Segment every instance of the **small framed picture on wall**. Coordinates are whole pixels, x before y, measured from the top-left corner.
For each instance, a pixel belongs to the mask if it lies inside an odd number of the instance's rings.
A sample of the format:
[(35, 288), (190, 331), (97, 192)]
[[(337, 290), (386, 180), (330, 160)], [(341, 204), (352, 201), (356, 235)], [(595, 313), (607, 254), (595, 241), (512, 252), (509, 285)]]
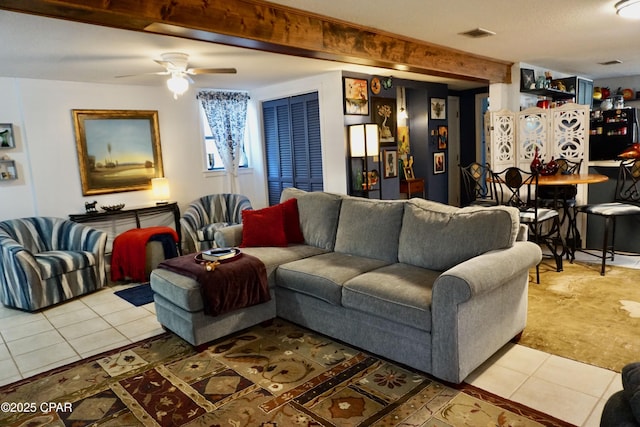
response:
[(397, 177), (398, 173), (398, 154), (397, 150), (389, 150), (385, 149), (383, 152), (384, 173), (383, 176), (385, 179), (389, 178), (393, 178)]
[(448, 141), (448, 127), (446, 126), (438, 126), (437, 130), (438, 136), (438, 149), (441, 150), (445, 150), (447, 149)]
[(434, 174), (441, 174), (445, 172), (445, 153), (443, 152), (435, 152), (433, 155)]
[(442, 98), (431, 98), (430, 103), (430, 113), (431, 119), (437, 119), (446, 120), (446, 100)]
[(347, 115), (369, 115), (369, 111), (368, 80), (364, 79), (348, 78), (343, 78), (344, 88), (344, 113)]

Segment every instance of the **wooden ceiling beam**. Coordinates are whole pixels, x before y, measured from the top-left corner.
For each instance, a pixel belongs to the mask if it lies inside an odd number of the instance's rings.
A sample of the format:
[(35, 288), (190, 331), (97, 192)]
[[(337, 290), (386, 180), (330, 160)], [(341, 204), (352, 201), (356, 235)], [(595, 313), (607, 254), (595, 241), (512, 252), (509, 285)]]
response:
[(0, 0), (0, 9), (33, 14), (123, 29), (158, 33), (280, 53), (407, 71), (436, 76), (492, 83), (511, 83), (511, 63), (481, 56), (369, 28), (300, 10), (258, 0), (4, 0)]

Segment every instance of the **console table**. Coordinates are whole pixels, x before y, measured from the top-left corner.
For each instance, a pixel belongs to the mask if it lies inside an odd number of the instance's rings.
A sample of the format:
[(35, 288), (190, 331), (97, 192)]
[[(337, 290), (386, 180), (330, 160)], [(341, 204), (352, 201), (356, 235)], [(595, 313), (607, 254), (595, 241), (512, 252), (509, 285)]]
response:
[[(125, 208), (115, 211), (103, 211), (90, 213), (76, 214), (70, 214), (69, 219), (75, 222), (84, 223), (123, 219), (124, 218), (134, 218), (136, 223), (137, 228), (141, 228), (141, 217), (162, 213), (172, 213), (177, 234), (180, 242), (182, 242), (182, 236), (180, 224), (180, 211), (177, 202), (172, 202), (164, 204)], [(179, 242), (178, 246), (179, 252), (181, 252)]]
[(411, 198), (411, 194), (422, 192), (422, 198), (425, 198), (425, 193), (424, 178), (412, 178), (414, 179), (400, 180), (400, 193), (407, 193), (407, 198)]

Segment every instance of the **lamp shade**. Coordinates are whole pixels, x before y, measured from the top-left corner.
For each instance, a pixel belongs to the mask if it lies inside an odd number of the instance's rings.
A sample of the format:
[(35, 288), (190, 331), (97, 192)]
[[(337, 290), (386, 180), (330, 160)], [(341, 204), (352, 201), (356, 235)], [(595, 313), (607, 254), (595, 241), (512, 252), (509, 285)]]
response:
[(167, 178), (153, 178), (151, 181), (152, 187), (152, 191), (153, 197), (159, 205), (167, 202), (170, 196), (169, 182)]
[(362, 157), (378, 155), (379, 149), (379, 130), (377, 124), (372, 123), (370, 124), (365, 124), (353, 125), (349, 127), (350, 152), (352, 157)]
[(640, 19), (640, 0), (622, 0), (615, 4), (617, 14), (623, 17), (636, 19)]
[(174, 94), (174, 99), (177, 99), (177, 96), (185, 93), (188, 89), (189, 85), (189, 81), (182, 75), (177, 73), (173, 73), (171, 77), (167, 81), (167, 86), (170, 91)]

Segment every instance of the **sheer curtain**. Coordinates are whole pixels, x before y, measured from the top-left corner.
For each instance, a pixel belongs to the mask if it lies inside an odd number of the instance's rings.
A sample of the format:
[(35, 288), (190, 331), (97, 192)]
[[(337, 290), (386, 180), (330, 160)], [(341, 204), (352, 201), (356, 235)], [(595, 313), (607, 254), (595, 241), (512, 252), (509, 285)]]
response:
[(219, 154), (228, 178), (232, 193), (238, 192), (238, 169), (244, 138), (247, 114), (247, 107), (249, 96), (247, 92), (236, 92), (208, 91), (204, 90), (199, 92), (197, 96), (203, 108)]

